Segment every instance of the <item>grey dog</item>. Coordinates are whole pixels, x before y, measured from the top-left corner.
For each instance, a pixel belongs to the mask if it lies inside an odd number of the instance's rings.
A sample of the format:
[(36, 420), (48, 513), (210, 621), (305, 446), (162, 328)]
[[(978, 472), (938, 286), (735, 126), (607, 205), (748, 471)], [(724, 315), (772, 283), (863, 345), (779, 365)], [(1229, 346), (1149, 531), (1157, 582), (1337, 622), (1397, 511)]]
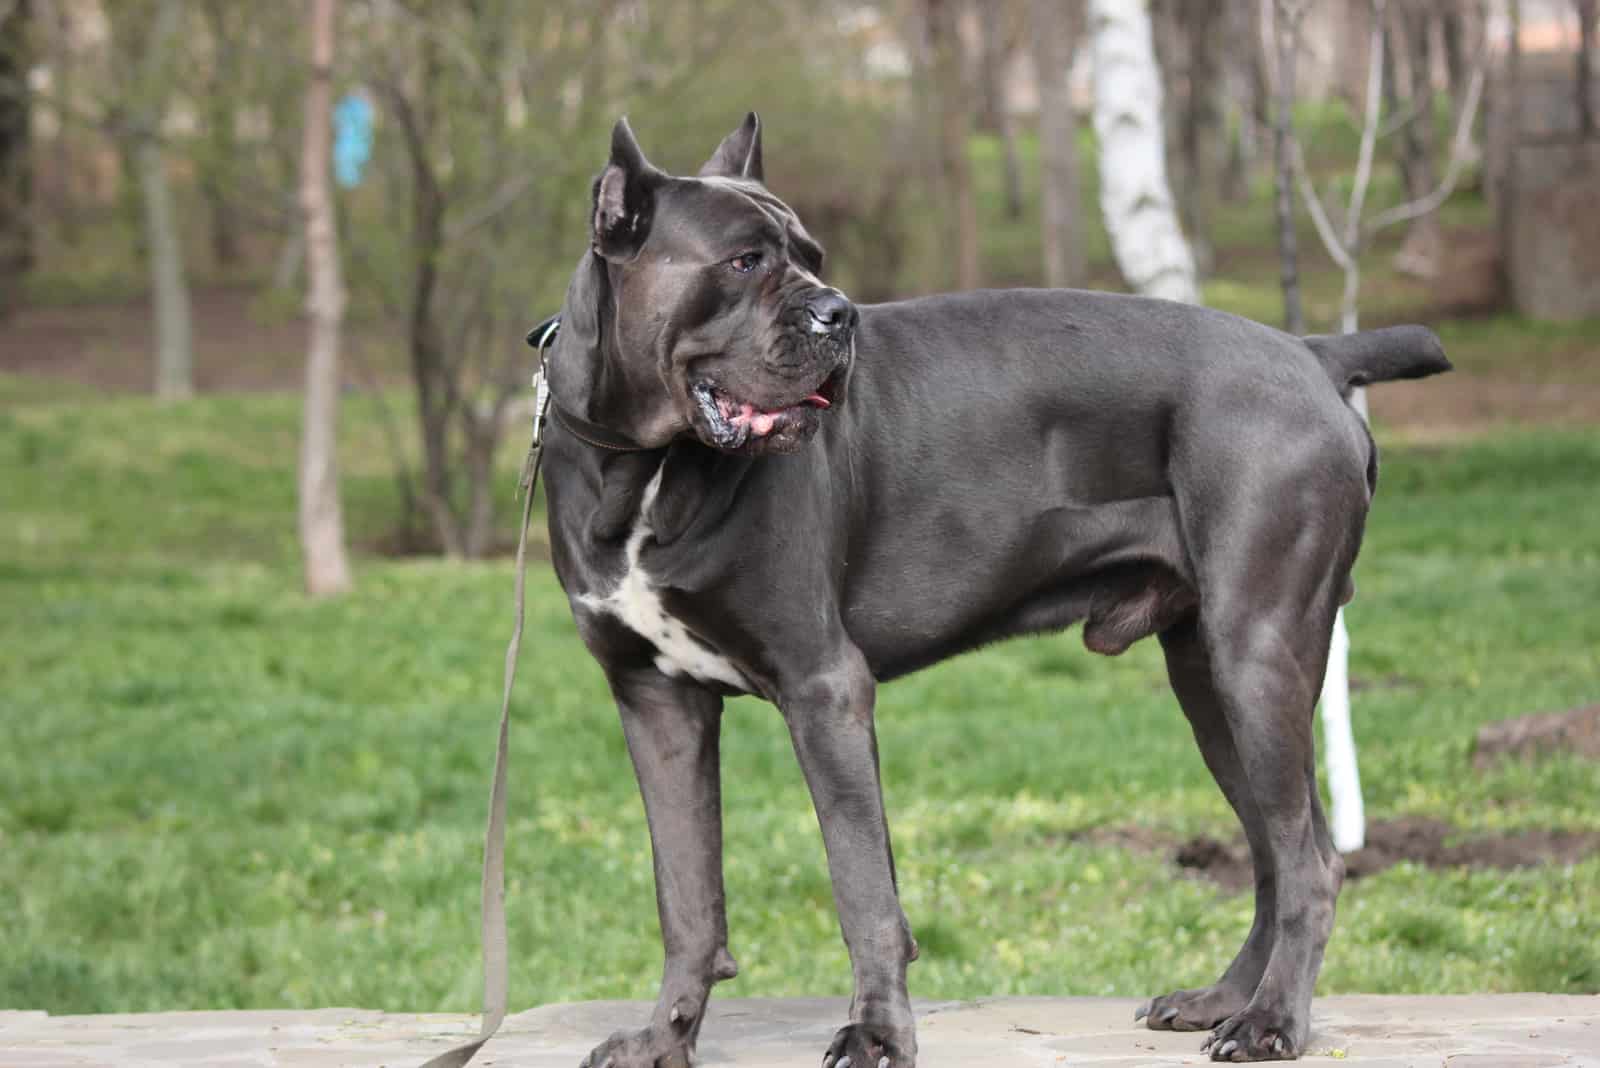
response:
[(816, 808), (855, 986), (848, 1019), (823, 1055), (823, 1068), (912, 1068), (918, 1054), (905, 975), (918, 950), (899, 899), (878, 769), (873, 703), (877, 684), (991, 641), (1083, 623), (1087, 647), (1110, 655), (1153, 633), (1205, 761), (1243, 826), (1255, 868), (1255, 918), (1242, 949), (1213, 986), (1158, 996), (1141, 1013), (1152, 1029), (1213, 1029), (1206, 1048), (1214, 1060), (1293, 1059), (1306, 1048), (1311, 1001), (1344, 872), (1318, 801), (1311, 728), (1337, 607), (1352, 595), (1350, 576), (1377, 478), (1374, 443), (1346, 398), (1354, 386), (1448, 370), (1438, 339), (1422, 326), (1304, 339), (1218, 311), (1132, 296), (1077, 291), (985, 290), (858, 307), (822, 281), (823, 249), (763, 182), (759, 121), (752, 113), (693, 177), (670, 176), (648, 163), (625, 120), (614, 127), (609, 161), (593, 185), (591, 242), (570, 283), (547, 365), (552, 399), (545, 466), (553, 562), (582, 638), (610, 682), (648, 816), (665, 961), (658, 1006), (645, 1028), (611, 1036), (583, 1061), (589, 1068), (681, 1068), (689, 1063), (713, 983), (736, 975), (725, 919), (718, 754), (723, 698), (757, 694), (781, 710)]

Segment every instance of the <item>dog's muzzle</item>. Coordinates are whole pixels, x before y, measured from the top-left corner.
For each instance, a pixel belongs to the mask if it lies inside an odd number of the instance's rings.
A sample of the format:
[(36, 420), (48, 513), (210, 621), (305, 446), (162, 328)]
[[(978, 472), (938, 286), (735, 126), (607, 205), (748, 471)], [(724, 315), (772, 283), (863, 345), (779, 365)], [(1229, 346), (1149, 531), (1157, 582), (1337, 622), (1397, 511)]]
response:
[(844, 384), (853, 353), (854, 330), (860, 318), (854, 305), (836, 289), (821, 286), (789, 301), (787, 310), (781, 313), (765, 359), (758, 366), (743, 365), (692, 383), (689, 390), (703, 425), (703, 435), (710, 444), (726, 450), (748, 452), (789, 452), (802, 446), (819, 428), (822, 414), (843, 399)]

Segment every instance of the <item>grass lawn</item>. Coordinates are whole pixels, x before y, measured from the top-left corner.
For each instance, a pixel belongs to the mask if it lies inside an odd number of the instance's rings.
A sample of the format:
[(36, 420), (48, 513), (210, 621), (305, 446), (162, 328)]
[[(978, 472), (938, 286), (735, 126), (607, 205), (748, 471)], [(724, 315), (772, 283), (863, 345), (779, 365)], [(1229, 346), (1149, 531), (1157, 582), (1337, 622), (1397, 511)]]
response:
[[(510, 564), (361, 558), (355, 595), (317, 604), (299, 595), (291, 523), (296, 404), (289, 396), (217, 396), (167, 408), (90, 391), (40, 404), (36, 383), (0, 377), (0, 468), (6, 470), (0, 548), (0, 913), (0, 1006), (72, 1011), (350, 1004), (413, 1010), (473, 1008), (476, 995), (476, 866), (502, 643), (509, 623)], [(1082, 837), (1089, 828), (1135, 824), (1177, 834), (1234, 832), (1166, 686), (1153, 642), (1113, 661), (1092, 657), (1073, 634), (1007, 644), (884, 688), (880, 728), (907, 910), (924, 946), (912, 990), (925, 998), (1007, 993), (1145, 994), (1208, 981), (1226, 963), (1249, 921), (1249, 900), (1174, 874), (1164, 859)], [(1502, 716), (1593, 701), (1600, 692), (1599, 436), (1588, 431), (1509, 432), (1450, 446), (1390, 447), (1352, 610), (1356, 677), (1381, 683), (1359, 693), (1356, 712), (1370, 813), (1442, 816), (1468, 832), (1524, 827), (1600, 828), (1600, 768), (1567, 760), (1479, 775), (1468, 768), (1474, 726)], [(660, 968), (645, 828), (615, 716), (548, 569), (535, 565), (515, 738), (510, 877), (514, 1003), (651, 994)], [(1600, 990), (1600, 858), (1573, 867), (1467, 873), (1400, 867), (1347, 887), (1322, 991)], [(776, 712), (749, 699), (733, 703), (724, 736), (732, 947), (744, 967), (728, 994), (845, 993), (848, 981), (814, 820)], [(369, 401), (348, 406), (346, 491), (357, 541), (379, 535), (395, 504)]]

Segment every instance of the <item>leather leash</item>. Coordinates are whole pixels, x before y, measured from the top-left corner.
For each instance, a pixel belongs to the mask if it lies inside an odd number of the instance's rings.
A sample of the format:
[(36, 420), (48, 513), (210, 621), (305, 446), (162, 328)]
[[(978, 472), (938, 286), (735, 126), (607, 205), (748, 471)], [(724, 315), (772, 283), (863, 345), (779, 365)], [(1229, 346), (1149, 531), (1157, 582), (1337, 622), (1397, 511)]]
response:
[(514, 623), (505, 658), (501, 711), (486, 826), (481, 889), (481, 933), (484, 981), (483, 1016), (478, 1037), (431, 1058), (421, 1068), (463, 1068), (498, 1030), (506, 1017), (508, 984), (508, 943), (505, 904), (505, 865), (504, 858), (510, 707), (525, 617), (526, 549), (534, 496), (542, 463), (543, 429), (550, 402), (544, 365), (544, 351), (556, 333), (554, 324), (542, 324), (547, 327), (537, 340), (530, 334), (528, 342), (540, 350), (539, 367), (534, 377), (535, 403), (532, 438), (519, 483), (523, 499), (515, 561), (514, 594)]
[(542, 464), (543, 435), (547, 417), (553, 413), (566, 431), (587, 445), (619, 452), (650, 451), (628, 439), (568, 413), (552, 403), (544, 357), (557, 335), (561, 323), (557, 315), (541, 323), (526, 336), (527, 343), (539, 351), (539, 364), (533, 379), (535, 398), (532, 439), (519, 482), (523, 500), (515, 562), (513, 631), (506, 650), (501, 711), (485, 836), (481, 891), (481, 932), (484, 984), (482, 1023), (477, 1037), (431, 1058), (420, 1068), (463, 1068), (496, 1033), (506, 1018), (509, 956), (505, 903), (505, 867), (504, 858), (510, 707), (525, 617), (526, 549), (534, 496)]

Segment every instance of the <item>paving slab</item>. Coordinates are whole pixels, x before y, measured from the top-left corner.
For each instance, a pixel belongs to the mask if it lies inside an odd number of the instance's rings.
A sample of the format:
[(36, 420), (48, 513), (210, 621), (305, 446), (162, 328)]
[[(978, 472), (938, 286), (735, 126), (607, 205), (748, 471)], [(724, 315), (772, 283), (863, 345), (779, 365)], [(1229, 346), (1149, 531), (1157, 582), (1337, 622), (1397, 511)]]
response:
[[(466, 1015), (400, 1014), (338, 1008), (309, 1011), (221, 1011), (55, 1017), (41, 1012), (0, 1012), (0, 1068), (149, 1068), (153, 1066), (410, 1068), (475, 1032), (476, 1019)], [(1600, 1067), (1600, 996), (1512, 994), (1449, 996), (1335, 996), (1316, 1001), (1308, 1061), (1390, 1068), (1540, 1068), (1575, 1065)], [(1203, 1035), (1153, 1032), (1133, 1024), (1134, 998), (1001, 998), (964, 1002), (919, 1002), (920, 1068), (1108, 1068), (1209, 1063), (1199, 1050)], [(829, 1039), (847, 1014), (843, 999), (715, 999), (701, 1033), (701, 1068), (815, 1068)], [(650, 1004), (639, 1002), (588, 1002), (548, 1005), (513, 1016), (475, 1063), (502, 1068), (574, 1068), (595, 1042), (615, 1030), (637, 1026), (649, 1016)]]

